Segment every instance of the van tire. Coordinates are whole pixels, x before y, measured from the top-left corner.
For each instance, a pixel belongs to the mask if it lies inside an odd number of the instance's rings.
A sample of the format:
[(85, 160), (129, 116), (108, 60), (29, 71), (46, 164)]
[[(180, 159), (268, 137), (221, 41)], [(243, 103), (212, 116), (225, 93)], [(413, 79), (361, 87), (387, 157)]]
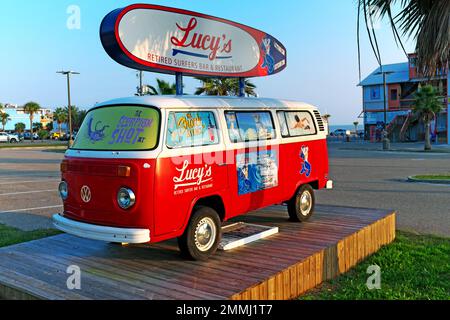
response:
[(296, 222), (305, 222), (313, 215), (315, 206), (315, 197), (313, 188), (308, 184), (301, 186), (297, 192), (294, 196), (288, 203), (288, 210), (289, 216), (291, 221)]
[(188, 225), (183, 235), (178, 238), (178, 243), (182, 256), (188, 259), (202, 261), (206, 260), (216, 252), (221, 239), (221, 222), (218, 213), (212, 208), (204, 206), (195, 206)]
[(10, 143), (13, 144), (18, 143), (18, 141), (17, 140), (13, 138), (14, 139), (10, 139)]

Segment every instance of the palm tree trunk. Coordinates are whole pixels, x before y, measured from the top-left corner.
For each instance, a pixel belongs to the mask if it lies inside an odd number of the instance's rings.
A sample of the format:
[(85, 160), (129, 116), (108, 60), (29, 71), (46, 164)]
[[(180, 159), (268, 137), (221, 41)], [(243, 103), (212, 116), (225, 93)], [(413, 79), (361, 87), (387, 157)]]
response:
[(426, 121), (425, 126), (425, 151), (430, 151), (432, 149), (431, 145), (430, 132), (430, 128), (431, 124), (430, 121)]
[(33, 140), (33, 129), (32, 125), (33, 121), (33, 116), (34, 115), (30, 114), (30, 139), (31, 143), (35, 142)]

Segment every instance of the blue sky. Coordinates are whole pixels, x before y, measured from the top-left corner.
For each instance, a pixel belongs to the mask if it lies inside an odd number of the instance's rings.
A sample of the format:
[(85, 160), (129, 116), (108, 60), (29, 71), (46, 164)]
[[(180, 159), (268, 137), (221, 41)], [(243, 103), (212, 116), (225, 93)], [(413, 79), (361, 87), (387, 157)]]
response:
[[(138, 82), (134, 71), (115, 63), (103, 49), (98, 35), (100, 23), (104, 16), (114, 9), (128, 5), (137, 1), (45, 0), (2, 0), (0, 19), (1, 48), (0, 53), (0, 102), (23, 104), (30, 100), (35, 100), (45, 107), (53, 108), (67, 104), (65, 79), (55, 72), (63, 68), (82, 72), (72, 80), (73, 104), (87, 109), (97, 102), (114, 98), (133, 95)], [(164, 1), (152, 0), (151, 3), (192, 10), (221, 17), (252, 26), (276, 37), (286, 46), (288, 53), (288, 67), (282, 73), (269, 77), (254, 79), (259, 95), (265, 97), (292, 99), (307, 102), (318, 106), (322, 112), (330, 113), (334, 124), (353, 123), (361, 111), (361, 89), (357, 87), (358, 77), (356, 38), (356, 0), (300, 0), (268, 1), (264, 0)], [(406, 61), (404, 54), (395, 44), (389, 26), (382, 22), (377, 30), (384, 63), (393, 63)], [(377, 65), (364, 33), (362, 43), (363, 77), (369, 74)], [(65, 26), (69, 15), (66, 9), (71, 5), (77, 5), (81, 10), (81, 30), (70, 30)], [(145, 83), (154, 84), (157, 77), (172, 81), (172, 76), (145, 73)], [(199, 83), (192, 79), (185, 79), (187, 93), (193, 92)], [(406, 46), (411, 52), (414, 46), (410, 41)]]

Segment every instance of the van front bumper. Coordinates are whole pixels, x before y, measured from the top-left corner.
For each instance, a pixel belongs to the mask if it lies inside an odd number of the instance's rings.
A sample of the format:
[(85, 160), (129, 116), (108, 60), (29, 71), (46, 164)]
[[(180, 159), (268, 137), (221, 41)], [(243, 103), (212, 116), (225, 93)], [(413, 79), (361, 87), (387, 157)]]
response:
[(124, 228), (109, 227), (79, 222), (64, 217), (59, 214), (55, 214), (53, 217), (53, 225), (59, 230), (73, 235), (85, 238), (109, 242), (138, 244), (150, 242), (150, 230), (146, 229)]

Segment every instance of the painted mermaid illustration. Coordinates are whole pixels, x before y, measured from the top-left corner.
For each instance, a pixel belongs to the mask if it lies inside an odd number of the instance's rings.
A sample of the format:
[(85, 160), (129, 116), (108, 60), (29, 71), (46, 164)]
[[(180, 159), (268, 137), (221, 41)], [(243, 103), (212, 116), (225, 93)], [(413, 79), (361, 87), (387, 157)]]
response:
[(264, 57), (264, 61), (262, 65), (260, 66), (263, 68), (267, 68), (269, 74), (272, 74), (274, 71), (274, 66), (275, 62), (273, 57), (270, 54), (271, 45), (271, 41), (269, 38), (265, 38), (263, 41), (262, 46), (261, 44), (264, 53), (265, 53)]
[(303, 146), (302, 145), (300, 156), (303, 161), (302, 168), (300, 172), (301, 175), (305, 174), (307, 178), (308, 177), (310, 176), (312, 167), (308, 159), (309, 159), (309, 147)]

